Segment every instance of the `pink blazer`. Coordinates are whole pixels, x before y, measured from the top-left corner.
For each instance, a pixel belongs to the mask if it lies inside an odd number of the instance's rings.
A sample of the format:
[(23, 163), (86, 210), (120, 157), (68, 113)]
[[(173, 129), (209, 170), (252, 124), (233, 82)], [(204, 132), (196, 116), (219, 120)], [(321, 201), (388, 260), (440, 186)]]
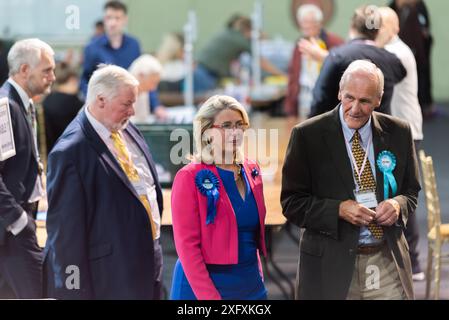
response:
[[(215, 166), (201, 163), (191, 163), (182, 168), (176, 175), (172, 186), (171, 199), (172, 218), (175, 244), (177, 252), (187, 278), (196, 297), (200, 300), (222, 299), (213, 283), (206, 268), (206, 264), (238, 264), (238, 230), (236, 217), (231, 203)], [(265, 219), (266, 211), (263, 194), (263, 185), (259, 167), (255, 162), (245, 160), (243, 165), (256, 201), (259, 214), (260, 232), (258, 250), (266, 256), (265, 235)], [(207, 208), (207, 198), (198, 189), (195, 184), (195, 176), (201, 169), (210, 169), (220, 181), (219, 198), (217, 205), (217, 212), (214, 222), (206, 226)], [(254, 168), (258, 171), (258, 175), (251, 175)]]

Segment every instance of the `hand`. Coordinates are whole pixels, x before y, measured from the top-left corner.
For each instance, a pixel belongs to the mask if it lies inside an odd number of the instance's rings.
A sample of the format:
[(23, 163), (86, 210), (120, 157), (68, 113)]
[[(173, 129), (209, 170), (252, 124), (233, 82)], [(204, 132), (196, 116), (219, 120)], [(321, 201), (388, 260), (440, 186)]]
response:
[(327, 56), (329, 52), (325, 49), (321, 48), (315, 38), (311, 38), (310, 40), (306, 39), (301, 39), (298, 43), (298, 48), (302, 54), (314, 60), (322, 63)]
[(367, 208), (353, 200), (348, 200), (341, 203), (339, 207), (339, 217), (345, 220), (354, 225), (359, 226), (367, 226), (372, 221), (373, 221), (376, 215), (376, 212), (372, 210)]
[(400, 212), (400, 206), (398, 202), (396, 200), (392, 199), (388, 199), (380, 203), (376, 208), (376, 221), (379, 225), (386, 226), (390, 226), (392, 225), (398, 220)]

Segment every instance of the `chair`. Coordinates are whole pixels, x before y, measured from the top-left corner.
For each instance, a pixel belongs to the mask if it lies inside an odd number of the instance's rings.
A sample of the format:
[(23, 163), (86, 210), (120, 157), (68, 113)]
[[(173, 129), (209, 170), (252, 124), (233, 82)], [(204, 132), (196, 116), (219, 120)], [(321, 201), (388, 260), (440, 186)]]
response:
[[(428, 232), (427, 236), (428, 240), (428, 254), (426, 276), (426, 299), (429, 299), (432, 277), (432, 270), (434, 273), (434, 299), (439, 300), (441, 264), (449, 255), (447, 254), (442, 255), (442, 246), (447, 242), (449, 242), (449, 224), (441, 224), (441, 220), (440, 203), (438, 194), (432, 157), (426, 156), (424, 151), (420, 149), (419, 156), (422, 169), (423, 181), (425, 192), (427, 210)], [(433, 265), (433, 261), (435, 258), (435, 265)]]

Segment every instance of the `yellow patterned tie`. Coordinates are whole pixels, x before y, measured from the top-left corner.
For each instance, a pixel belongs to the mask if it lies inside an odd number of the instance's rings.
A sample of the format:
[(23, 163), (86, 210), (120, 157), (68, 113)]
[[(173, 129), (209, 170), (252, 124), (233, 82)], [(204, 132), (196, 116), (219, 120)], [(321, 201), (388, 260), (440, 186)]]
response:
[[(118, 132), (114, 132), (110, 134), (114, 145), (117, 152), (118, 160), (123, 170), (131, 182), (136, 182), (140, 180), (137, 170), (134, 165), (124, 142), (122, 138)], [(153, 239), (154, 240), (156, 233), (156, 226), (152, 216), (150, 204), (146, 195), (138, 195), (147, 212), (151, 224)]]
[[(355, 169), (354, 174), (356, 178), (358, 184), (361, 190), (376, 190), (376, 182), (373, 175), (370, 163), (367, 159), (363, 172), (360, 177), (360, 181)], [(361, 169), (365, 156), (365, 152), (362, 147), (360, 141), (360, 133), (356, 130), (352, 139), (352, 152), (359, 170)], [(383, 236), (383, 231), (382, 227), (373, 222), (368, 225), (369, 230), (376, 239), (381, 239)]]

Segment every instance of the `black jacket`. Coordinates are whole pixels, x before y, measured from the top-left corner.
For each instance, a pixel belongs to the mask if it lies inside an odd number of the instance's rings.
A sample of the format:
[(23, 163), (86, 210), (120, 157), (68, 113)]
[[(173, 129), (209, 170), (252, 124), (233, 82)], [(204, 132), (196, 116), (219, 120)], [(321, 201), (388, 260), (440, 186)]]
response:
[(0, 161), (0, 245), (3, 243), (6, 232), (6, 228), (17, 220), (21, 215), (24, 210), (22, 207), (28, 200), (34, 188), (38, 172), (38, 164), (34, 141), (32, 128), (27, 118), (26, 110), (18, 93), (10, 83), (5, 82), (0, 89), (0, 97), (8, 97), (16, 151), (16, 155), (4, 161)]
[[(300, 248), (300, 254), (297, 295), (301, 299), (346, 299), (354, 268), (360, 228), (339, 218), (339, 206), (341, 202), (350, 199), (354, 200), (354, 180), (349, 157), (347, 153), (337, 107), (334, 110), (302, 123), (293, 129), (286, 155), (282, 175), (281, 201), (283, 213), (290, 222), (305, 229)], [(373, 111), (372, 124), (373, 143), (375, 158), (385, 149), (396, 155), (397, 165), (393, 172), (398, 187), (397, 194), (394, 198), (400, 205), (400, 217), (396, 224), (383, 229), (389, 247), (392, 252), (405, 293), (409, 299), (413, 299), (413, 285), (411, 277), (411, 266), (407, 243), (403, 233), (409, 215), (414, 213), (420, 188), (415, 151), (410, 129), (406, 122)], [(379, 203), (383, 198), (383, 177), (381, 171), (376, 169), (377, 196)]]

